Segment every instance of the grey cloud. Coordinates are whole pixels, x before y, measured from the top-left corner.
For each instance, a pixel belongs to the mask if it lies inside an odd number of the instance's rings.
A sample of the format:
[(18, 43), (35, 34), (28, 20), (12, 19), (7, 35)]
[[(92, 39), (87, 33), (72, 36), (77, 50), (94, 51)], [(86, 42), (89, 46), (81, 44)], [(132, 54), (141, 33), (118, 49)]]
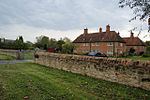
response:
[(118, 14), (124, 14), (116, 11), (119, 9), (112, 9), (112, 7), (117, 6), (116, 4), (116, 0), (111, 1), (109, 0), (102, 1), (94, 0), (7, 0), (3, 0), (0, 4), (0, 11), (2, 14), (0, 17), (1, 20), (0, 25), (7, 24), (23, 24), (34, 27), (40, 27), (50, 29), (60, 30), (77, 29), (87, 27), (97, 27), (100, 25), (105, 25), (109, 23), (113, 25), (114, 21), (118, 23), (122, 23), (128, 20), (120, 21), (120, 20), (124, 19), (118, 18)]

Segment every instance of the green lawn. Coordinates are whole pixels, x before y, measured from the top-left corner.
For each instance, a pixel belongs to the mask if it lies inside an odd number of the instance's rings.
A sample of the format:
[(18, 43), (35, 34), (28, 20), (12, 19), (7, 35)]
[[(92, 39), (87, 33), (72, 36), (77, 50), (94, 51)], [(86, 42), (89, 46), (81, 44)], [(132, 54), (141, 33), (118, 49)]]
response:
[(69, 73), (64, 71), (54, 69), (39, 65), (37, 64), (27, 63), (25, 64), (16, 64), (4, 65), (0, 65), (0, 100), (23, 100), (25, 96), (26, 97), (30, 100), (102, 100), (106, 99), (111, 100), (129, 100), (127, 99), (134, 100), (139, 100), (150, 99), (150, 92), (126, 86), (115, 83), (108, 82), (101, 80), (88, 77), (76, 74)]
[(142, 60), (150, 60), (150, 57), (120, 57), (125, 59), (129, 59)]
[(17, 58), (10, 56), (4, 54), (0, 54), (0, 60), (12, 60)]
[(34, 59), (34, 51), (30, 51), (32, 52), (25, 52), (24, 55), (24, 59)]

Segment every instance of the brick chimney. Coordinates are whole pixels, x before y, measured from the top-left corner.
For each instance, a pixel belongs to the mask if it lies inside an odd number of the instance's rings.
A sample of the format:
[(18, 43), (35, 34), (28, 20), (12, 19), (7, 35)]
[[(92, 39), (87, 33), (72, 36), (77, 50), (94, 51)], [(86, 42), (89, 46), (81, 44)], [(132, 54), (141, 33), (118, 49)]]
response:
[(131, 31), (130, 37), (133, 38), (134, 37), (134, 33)]
[(108, 24), (106, 27), (106, 32), (110, 32), (110, 26)]
[(88, 28), (84, 29), (84, 34), (88, 34), (88, 29), (86, 29)]
[(101, 33), (102, 32), (102, 28), (100, 26), (99, 32)]

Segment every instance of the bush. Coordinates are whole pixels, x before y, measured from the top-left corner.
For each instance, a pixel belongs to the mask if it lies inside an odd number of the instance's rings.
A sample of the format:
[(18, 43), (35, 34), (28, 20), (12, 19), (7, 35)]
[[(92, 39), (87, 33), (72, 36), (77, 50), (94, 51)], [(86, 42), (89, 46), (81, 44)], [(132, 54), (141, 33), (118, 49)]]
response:
[(144, 57), (150, 57), (150, 55), (145, 54), (145, 55), (142, 56)]

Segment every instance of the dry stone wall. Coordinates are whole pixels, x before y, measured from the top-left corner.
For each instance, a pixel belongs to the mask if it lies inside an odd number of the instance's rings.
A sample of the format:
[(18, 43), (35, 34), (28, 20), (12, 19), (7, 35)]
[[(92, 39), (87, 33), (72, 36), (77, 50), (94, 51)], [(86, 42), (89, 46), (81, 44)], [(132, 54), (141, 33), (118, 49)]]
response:
[(12, 50), (4, 49), (0, 49), (0, 54), (4, 54), (18, 58), (18, 55), (19, 51), (17, 50)]
[(60, 54), (43, 52), (37, 52), (38, 58), (35, 59), (35, 62), (39, 64), (51, 67), (58, 69), (64, 70), (69, 72), (76, 73), (89, 76), (92, 77), (102, 79), (107, 81), (116, 82), (122, 84), (129, 85), (135, 87), (139, 87), (146, 90), (150, 90), (150, 61), (135, 60), (125, 59), (113, 58), (109, 58), (91, 57), (85, 56)]

